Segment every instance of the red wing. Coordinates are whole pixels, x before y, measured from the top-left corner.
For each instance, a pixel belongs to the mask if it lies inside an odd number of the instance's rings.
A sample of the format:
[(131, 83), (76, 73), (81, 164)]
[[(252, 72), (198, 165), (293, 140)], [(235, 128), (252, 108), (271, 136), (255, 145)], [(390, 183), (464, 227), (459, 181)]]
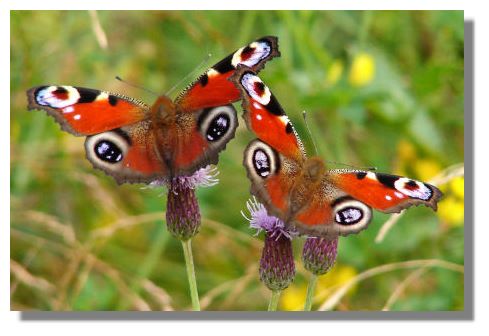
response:
[(154, 133), (151, 129), (151, 121), (144, 121), (133, 125), (116, 129), (87, 137), (85, 143), (85, 147), (87, 158), (93, 165), (94, 167), (102, 170), (109, 175), (115, 178), (118, 183), (138, 183), (143, 182), (148, 183), (158, 179), (163, 179), (168, 177), (169, 170), (158, 156), (155, 150), (156, 146), (156, 141)]
[(263, 68), (265, 63), (272, 58), (280, 55), (278, 49), (277, 38), (269, 36), (257, 40), (231, 54), (213, 66), (196, 81), (192, 84), (183, 92), (179, 96), (175, 101), (181, 111), (185, 111), (190, 112), (204, 108), (225, 105), (232, 103), (240, 99), (240, 91), (227, 79), (233, 75), (238, 65), (245, 65), (257, 71)]
[(316, 236), (328, 237), (332, 238), (340, 235), (345, 236), (366, 229), (372, 217), (372, 212), (369, 206), (349, 196), (342, 190), (333, 185), (330, 180), (328, 175), (325, 175), (319, 183), (311, 183), (302, 186), (302, 191), (298, 197), (290, 199), (292, 204), (299, 202), (299, 209), (291, 215), (290, 223), (301, 233)]
[(203, 109), (194, 113), (187, 113), (179, 115), (169, 140), (173, 144), (172, 149), (172, 173), (179, 175), (187, 175), (202, 167), (212, 164), (217, 164), (219, 152), (225, 149), (226, 145), (234, 136), (238, 123), (236, 111), (232, 105), (227, 105)]
[(413, 205), (424, 205), (430, 207), (436, 211), (438, 202), (442, 195), (441, 191), (432, 185), (417, 181), (404, 177), (386, 174), (362, 171), (334, 170), (329, 172), (330, 179), (333, 184), (354, 198), (368, 205), (377, 210), (387, 213), (398, 212)]
[(243, 163), (247, 171), (248, 177), (252, 182), (251, 193), (256, 196), (261, 203), (265, 204), (268, 211), (284, 221), (289, 217), (289, 205), (290, 194), (298, 175), (300, 172), (300, 164), (297, 162), (276, 152), (271, 146), (261, 141), (256, 139), (249, 144), (245, 150)]
[(27, 93), (29, 104), (29, 109), (45, 110), (49, 114), (54, 117), (57, 122), (61, 124), (62, 129), (76, 135), (92, 135), (135, 123), (146, 118), (148, 107), (143, 103), (124, 96), (109, 93), (102, 91), (78, 87), (68, 86), (40, 86), (29, 89)]
[(235, 84), (242, 92), (242, 103), (244, 111), (243, 116), (247, 123), (249, 129), (255, 133), (257, 137), (268, 144), (280, 153), (297, 161), (301, 162), (305, 154), (304, 148), (296, 132), (278, 101), (268, 88), (255, 73), (248, 69), (240, 68), (232, 79)]

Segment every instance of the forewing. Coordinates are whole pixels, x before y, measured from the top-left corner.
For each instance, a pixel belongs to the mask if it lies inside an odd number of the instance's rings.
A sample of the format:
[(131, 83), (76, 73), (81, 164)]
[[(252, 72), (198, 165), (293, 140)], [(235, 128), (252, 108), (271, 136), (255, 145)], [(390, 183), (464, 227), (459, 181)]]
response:
[(267, 61), (279, 55), (277, 38), (272, 36), (266, 36), (255, 41), (237, 50), (216, 64), (208, 70), (186, 89), (179, 96), (175, 101), (181, 111), (186, 112), (191, 112), (206, 108), (227, 105), (240, 99), (240, 91), (227, 79), (232, 76), (239, 65), (245, 65), (257, 71), (263, 68)]
[(29, 105), (29, 109), (43, 110), (53, 117), (60, 124), (62, 129), (74, 135), (91, 135), (130, 125), (145, 119), (147, 116), (149, 109), (147, 105), (139, 101), (120, 95), (103, 91), (85, 88), (70, 86), (58, 86), (52, 85), (34, 87), (27, 91)]
[(368, 171), (334, 170), (329, 173), (332, 183), (336, 186), (344, 191), (352, 197), (367, 204), (374, 209), (387, 213), (396, 213), (401, 211), (414, 205), (424, 205), (431, 208), (436, 211), (438, 202), (442, 195), (441, 191), (434, 186), (423, 182), (400, 176)]
[(242, 104), (244, 113), (243, 116), (249, 129), (256, 134), (258, 138), (266, 143), (283, 155), (297, 161), (302, 161), (305, 155), (305, 150), (295, 130), (277, 99), (269, 89), (255, 73), (250, 69), (241, 67), (231, 79), (242, 92)]

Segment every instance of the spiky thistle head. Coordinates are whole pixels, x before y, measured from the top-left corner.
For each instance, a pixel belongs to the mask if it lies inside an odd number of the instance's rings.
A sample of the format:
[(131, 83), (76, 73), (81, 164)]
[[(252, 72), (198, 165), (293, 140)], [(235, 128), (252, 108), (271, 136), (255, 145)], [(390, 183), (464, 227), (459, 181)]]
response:
[(250, 223), (251, 228), (257, 229), (257, 234), (263, 231), (265, 232), (265, 239), (259, 266), (260, 280), (271, 290), (282, 290), (288, 287), (295, 277), (295, 266), (291, 241), (297, 233), (288, 229), (280, 219), (269, 215), (265, 207), (254, 198), (247, 202), (247, 208), (249, 212), (249, 217), (242, 212), (242, 214)]
[(326, 273), (334, 266), (337, 256), (338, 242), (338, 238), (328, 239), (321, 237), (308, 237), (303, 247), (302, 260), (305, 268), (310, 272), (316, 275), (321, 275)]
[(197, 234), (199, 230), (201, 222), (200, 210), (195, 191), (196, 187), (210, 187), (218, 183), (217, 175), (219, 174), (215, 167), (208, 166), (198, 170), (191, 175), (187, 176), (179, 176), (169, 179), (156, 180), (150, 183), (150, 187), (167, 186), (168, 192), (166, 218), (168, 230), (175, 238), (185, 241), (191, 238)]

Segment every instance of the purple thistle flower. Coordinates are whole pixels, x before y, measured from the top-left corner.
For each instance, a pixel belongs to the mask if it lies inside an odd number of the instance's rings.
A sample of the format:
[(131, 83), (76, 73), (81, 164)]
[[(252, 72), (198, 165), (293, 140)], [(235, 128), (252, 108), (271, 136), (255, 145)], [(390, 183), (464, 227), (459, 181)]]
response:
[(252, 199), (248, 200), (246, 204), (248, 210), (250, 214), (250, 218), (247, 217), (243, 211), (241, 211), (242, 216), (250, 222), (250, 227), (257, 230), (256, 235), (263, 231), (265, 231), (270, 237), (274, 237), (278, 238), (283, 235), (289, 239), (291, 239), (299, 233), (295, 231), (286, 227), (283, 221), (282, 221), (276, 217), (269, 215), (264, 205), (257, 201), (255, 197)]
[(170, 182), (170, 179), (162, 179), (153, 181), (148, 185), (151, 187), (156, 187), (165, 186), (170, 187), (170, 184), (178, 183), (186, 188), (191, 189), (195, 189), (198, 187), (211, 187), (218, 184), (219, 180), (217, 178), (218, 173), (217, 167), (209, 165), (205, 167), (198, 170), (189, 176), (180, 176), (174, 177)]
[(304, 266), (308, 271), (316, 275), (321, 275), (327, 273), (334, 265), (337, 256), (338, 238), (328, 239), (321, 237), (308, 237), (303, 248), (302, 258)]
[(261, 231), (265, 231), (265, 239), (261, 257), (259, 270), (260, 276), (260, 280), (271, 290), (275, 291), (287, 288), (294, 278), (295, 274), (295, 267), (291, 239), (298, 234), (288, 229), (282, 221), (274, 216), (270, 216), (263, 205), (254, 198), (246, 203), (250, 215), (249, 219), (242, 211), (242, 215), (250, 222), (250, 227), (256, 229), (258, 235)]
[(217, 177), (218, 173), (217, 168), (209, 166), (198, 170), (189, 176), (178, 176), (171, 179), (167, 179), (157, 180), (150, 183), (150, 187), (167, 186), (168, 192), (166, 218), (168, 230), (173, 236), (183, 241), (188, 240), (197, 234), (199, 230), (201, 222), (200, 210), (195, 192), (196, 187), (210, 187), (218, 183)]

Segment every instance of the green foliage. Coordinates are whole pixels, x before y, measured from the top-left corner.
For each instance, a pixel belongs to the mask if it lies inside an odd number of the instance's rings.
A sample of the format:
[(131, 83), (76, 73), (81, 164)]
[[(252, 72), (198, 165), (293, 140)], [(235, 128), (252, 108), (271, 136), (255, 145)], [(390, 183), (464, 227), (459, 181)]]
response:
[[(140, 185), (118, 185), (101, 171), (94, 170), (85, 158), (83, 139), (61, 132), (58, 125), (42, 112), (27, 112), (25, 91), (32, 86), (51, 83), (89, 87), (118, 92), (152, 103), (155, 97), (116, 81), (116, 75), (162, 94), (177, 84), (172, 97), (208, 67), (245, 43), (265, 35), (278, 35), (282, 56), (270, 62), (260, 76), (270, 86), (292, 120), (311, 154), (313, 146), (302, 119), (302, 111), (306, 110), (311, 131), (320, 155), (326, 160), (364, 167), (373, 166), (384, 172), (408, 173), (414, 178), (426, 178), (415, 167), (419, 159), (434, 162), (443, 168), (463, 161), (464, 91), (463, 12), (329, 11), (182, 11), (154, 12), (102, 11), (97, 15), (109, 42), (106, 50), (98, 44), (89, 12), (31, 11), (12, 11), (11, 20), (11, 258), (36, 278), (32, 284), (14, 272), (12, 276), (12, 309), (80, 310), (189, 309), (190, 303), (181, 245), (166, 232), (164, 190), (142, 189)], [(258, 263), (262, 244), (240, 214), (249, 196), (249, 184), (242, 163), (242, 152), (252, 137), (242, 119), (235, 138), (219, 158), (220, 182), (216, 187), (197, 190), (203, 219), (202, 230), (192, 242), (202, 308), (212, 310), (265, 310), (269, 295), (258, 279)], [(416, 259), (441, 259), (463, 265), (463, 225), (451, 225), (427, 209), (413, 208), (399, 221), (380, 244), (374, 242), (379, 229), (389, 216), (377, 212), (369, 230), (340, 240), (337, 267), (352, 266), (358, 273), (383, 264)], [(463, 310), (463, 274), (443, 269), (430, 269), (409, 285), (390, 309), (397, 310)], [(380, 310), (396, 288), (413, 270), (398, 270), (366, 280), (336, 308), (344, 310)], [(354, 85), (349, 77), (352, 64), (360, 52), (373, 58), (374, 70), (366, 84)], [(409, 143), (415, 150), (415, 159), (404, 160), (398, 148), (402, 142)], [(300, 267), (295, 283), (304, 284), (309, 275)], [(297, 263), (303, 240), (294, 241)], [(51, 290), (41, 289), (42, 280), (53, 285)], [(335, 79), (331, 77), (334, 65), (338, 71)]]

